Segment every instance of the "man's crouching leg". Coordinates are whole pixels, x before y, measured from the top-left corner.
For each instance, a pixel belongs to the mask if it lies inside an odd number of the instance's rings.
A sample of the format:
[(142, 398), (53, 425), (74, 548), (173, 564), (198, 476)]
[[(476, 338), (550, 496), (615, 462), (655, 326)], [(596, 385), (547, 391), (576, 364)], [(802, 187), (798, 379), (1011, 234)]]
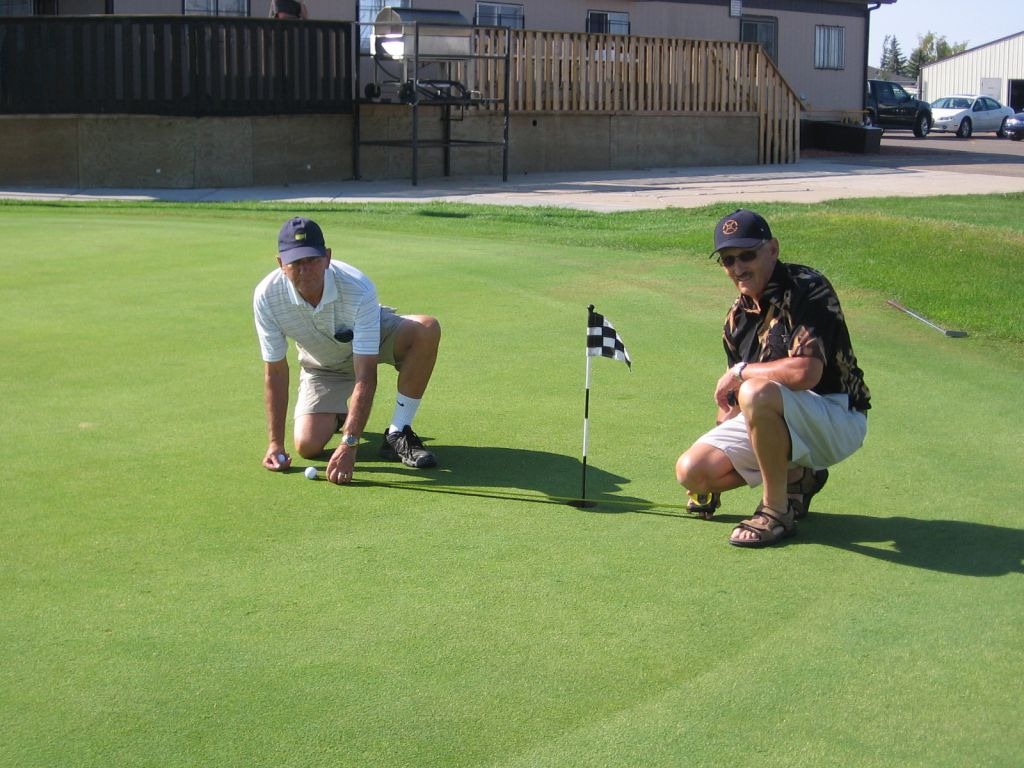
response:
[(304, 459), (316, 459), (321, 457), (327, 444), (338, 430), (340, 425), (344, 423), (345, 414), (325, 413), (310, 413), (296, 416), (293, 435), (296, 450)]
[(437, 318), (425, 315), (404, 315), (393, 338), (393, 353), (394, 365), (398, 372), (397, 390), (394, 410), (391, 421), (385, 433), (380, 452), (381, 457), (387, 460), (398, 461), (415, 468), (429, 468), (437, 465), (436, 457), (425, 447), (413, 428), (413, 423), (432, 375), (436, 361), (441, 337), (441, 328)]
[(745, 485), (743, 478), (737, 473), (725, 452), (713, 446), (698, 442), (678, 458), (676, 465), (676, 479), (688, 492), (687, 510), (705, 520), (711, 519), (720, 504), (720, 493)]

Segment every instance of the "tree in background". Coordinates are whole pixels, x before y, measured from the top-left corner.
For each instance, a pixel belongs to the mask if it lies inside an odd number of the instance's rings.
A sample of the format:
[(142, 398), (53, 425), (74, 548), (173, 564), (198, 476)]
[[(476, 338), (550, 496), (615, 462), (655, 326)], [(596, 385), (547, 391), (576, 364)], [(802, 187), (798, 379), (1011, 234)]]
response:
[(898, 41), (894, 35), (886, 35), (883, 42), (882, 55), (879, 68), (881, 73), (901, 75), (905, 73), (907, 62), (901, 51)]
[(917, 78), (920, 74), (921, 68), (926, 65), (949, 57), (965, 51), (967, 47), (967, 42), (949, 44), (944, 36), (938, 36), (929, 31), (925, 36), (919, 36), (917, 48), (912, 52), (907, 63), (905, 74)]
[(931, 63), (928, 57), (928, 53), (920, 48), (916, 48), (911, 54), (908, 61), (906, 69), (907, 75), (915, 78), (919, 78), (920, 72), (924, 65)]

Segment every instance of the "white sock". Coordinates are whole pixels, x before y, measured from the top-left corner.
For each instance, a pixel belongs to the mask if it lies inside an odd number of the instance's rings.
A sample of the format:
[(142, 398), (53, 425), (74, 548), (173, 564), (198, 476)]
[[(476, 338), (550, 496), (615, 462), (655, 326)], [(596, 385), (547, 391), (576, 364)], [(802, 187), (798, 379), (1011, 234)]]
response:
[(399, 393), (396, 398), (396, 403), (389, 430), (399, 432), (403, 431), (404, 427), (412, 424), (421, 401), (422, 400), (418, 399), (407, 397)]

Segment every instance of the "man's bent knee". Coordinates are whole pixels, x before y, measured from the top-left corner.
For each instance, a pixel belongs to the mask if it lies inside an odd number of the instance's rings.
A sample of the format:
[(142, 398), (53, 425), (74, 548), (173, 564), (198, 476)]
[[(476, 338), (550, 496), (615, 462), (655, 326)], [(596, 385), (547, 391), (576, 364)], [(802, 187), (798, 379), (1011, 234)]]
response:
[(296, 450), (302, 458), (312, 460), (320, 457), (324, 450), (326, 443), (312, 442), (302, 442), (296, 441)]
[(403, 316), (408, 325), (406, 329), (411, 335), (411, 343), (437, 346), (441, 337), (441, 325), (436, 317), (424, 315)]
[(689, 490), (704, 491), (708, 489), (712, 474), (712, 468), (706, 451), (701, 450), (695, 446), (679, 457), (676, 464), (676, 476), (678, 483)]
[(299, 455), (306, 459), (316, 459), (322, 454), (333, 433), (330, 434), (325, 437), (313, 431), (299, 433), (298, 430), (294, 436), (295, 448)]
[(738, 475), (728, 455), (720, 448), (699, 441), (678, 458), (676, 465), (676, 477), (678, 482), (689, 491), (701, 493), (710, 492), (720, 492), (744, 485), (742, 477)]
[(297, 418), (293, 437), (296, 451), (305, 459), (314, 459), (319, 457), (323, 452), (326, 446), (337, 430), (339, 425), (339, 415), (331, 413), (320, 413), (316, 414), (307, 414)]
[(742, 384), (738, 393), (738, 402), (742, 411), (749, 421), (751, 414), (767, 409), (780, 415), (783, 411), (784, 403), (780, 389), (780, 385), (776, 382), (764, 379), (749, 379)]

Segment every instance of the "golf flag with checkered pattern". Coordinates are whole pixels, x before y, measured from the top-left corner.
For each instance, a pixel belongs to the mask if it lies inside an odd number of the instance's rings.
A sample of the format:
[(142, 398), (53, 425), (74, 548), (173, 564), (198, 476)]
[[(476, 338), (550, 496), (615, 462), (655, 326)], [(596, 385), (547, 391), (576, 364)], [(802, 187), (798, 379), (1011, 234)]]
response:
[(589, 309), (587, 344), (587, 356), (601, 356), (621, 360), (631, 371), (631, 359), (620, 336), (610, 322), (601, 314), (594, 312), (594, 307), (590, 304)]
[(585, 396), (583, 435), (582, 478), (581, 497), (574, 505), (588, 508), (595, 504), (586, 500), (586, 482), (589, 433), (589, 410), (591, 375), (591, 357), (606, 357), (623, 361), (631, 372), (631, 360), (620, 336), (610, 322), (602, 315), (594, 311), (594, 305), (589, 305), (588, 310), (588, 319), (586, 361)]

